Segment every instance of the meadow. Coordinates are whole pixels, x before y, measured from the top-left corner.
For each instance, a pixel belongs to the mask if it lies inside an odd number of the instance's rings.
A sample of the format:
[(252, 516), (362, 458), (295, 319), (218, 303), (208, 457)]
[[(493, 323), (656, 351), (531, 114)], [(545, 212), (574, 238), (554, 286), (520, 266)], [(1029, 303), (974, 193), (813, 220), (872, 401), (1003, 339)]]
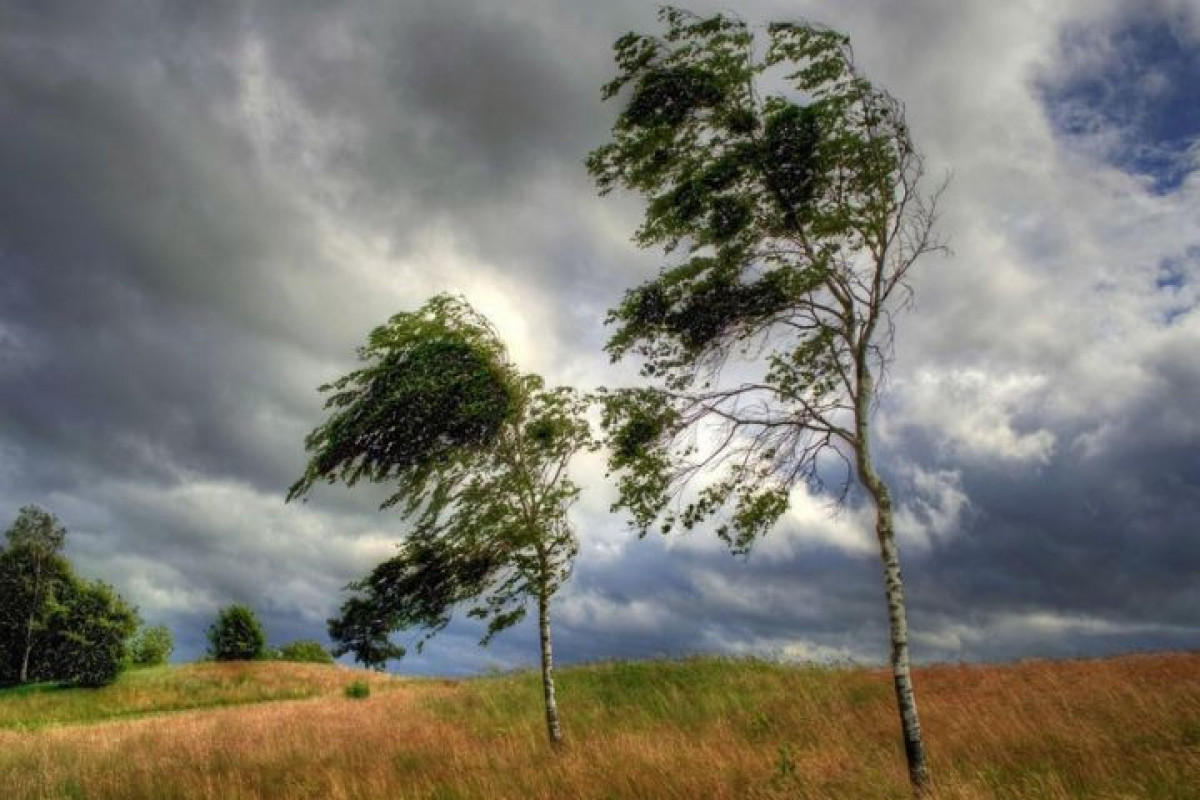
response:
[[(680, 661), (603, 663), (561, 670), (559, 691), (568, 743), (557, 751), (546, 743), (537, 675), (527, 671), (459, 681), (403, 679), (343, 668), (277, 663), (203, 664), (128, 672), (113, 686), (91, 691), (38, 687), (0, 692), (0, 786), (6, 799), (329, 798), (440, 800), (492, 799), (761, 798), (862, 799), (909, 797), (889, 676), (882, 670), (848, 667), (787, 666), (763, 661), (699, 658)], [(1200, 797), (1200, 653), (1127, 656), (1103, 660), (919, 668), (916, 677), (939, 800), (1015, 799), (1192, 800)], [(364, 679), (372, 687), (368, 698), (350, 699), (344, 687)]]

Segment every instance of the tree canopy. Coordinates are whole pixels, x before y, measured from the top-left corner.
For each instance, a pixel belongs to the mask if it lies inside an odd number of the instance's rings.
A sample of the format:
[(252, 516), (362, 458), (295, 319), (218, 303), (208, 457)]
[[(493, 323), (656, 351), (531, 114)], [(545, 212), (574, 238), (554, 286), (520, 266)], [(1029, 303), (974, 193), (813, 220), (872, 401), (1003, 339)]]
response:
[(259, 618), (250, 607), (240, 604), (233, 604), (220, 609), (207, 634), (209, 645), (208, 653), (216, 661), (258, 660), (264, 656), (266, 648), (266, 637)]
[(396, 481), (398, 488), (385, 505), (405, 502), (407, 513), (426, 500), (430, 486), (460, 479), (476, 453), (484, 451), (495, 441), (516, 400), (517, 387), (502, 344), (489, 323), (459, 298), (439, 294), (417, 312), (397, 314), (388, 323), (373, 330), (358, 357), (367, 365), (319, 389), (328, 394), (325, 406), (332, 414), (304, 440), (312, 456), (304, 475), (289, 490), (288, 501), (304, 496), (318, 480), (352, 486), (362, 479), (377, 483)]

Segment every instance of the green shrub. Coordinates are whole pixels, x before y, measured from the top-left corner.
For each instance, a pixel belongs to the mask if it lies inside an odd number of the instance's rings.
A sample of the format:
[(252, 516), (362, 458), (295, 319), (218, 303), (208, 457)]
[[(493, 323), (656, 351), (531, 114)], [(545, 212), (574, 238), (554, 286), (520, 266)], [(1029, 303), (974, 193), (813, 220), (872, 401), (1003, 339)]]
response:
[(130, 659), (133, 666), (145, 667), (162, 665), (167, 663), (168, 659), (174, 648), (173, 638), (168, 628), (164, 624), (141, 629), (130, 644)]
[(299, 640), (284, 645), (278, 649), (276, 656), (279, 661), (327, 664), (334, 664), (334, 657), (320, 643), (314, 640)]
[(346, 697), (353, 699), (364, 699), (370, 696), (370, 686), (364, 681), (356, 680), (346, 686), (344, 692)]
[(263, 658), (265, 651), (265, 636), (261, 624), (253, 611), (244, 605), (234, 604), (220, 610), (216, 619), (207, 634), (209, 642), (209, 655), (218, 661), (247, 660), (257, 660)]

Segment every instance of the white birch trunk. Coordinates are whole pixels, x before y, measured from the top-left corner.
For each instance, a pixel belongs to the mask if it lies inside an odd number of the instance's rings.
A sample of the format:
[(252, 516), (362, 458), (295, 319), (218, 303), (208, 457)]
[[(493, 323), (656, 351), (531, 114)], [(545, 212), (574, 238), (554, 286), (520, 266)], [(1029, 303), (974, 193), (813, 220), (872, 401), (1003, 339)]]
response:
[(871, 459), (868, 436), (869, 399), (873, 394), (873, 381), (868, 372), (860, 383), (860, 393), (855, 411), (856, 435), (855, 452), (858, 475), (874, 502), (876, 513), (876, 532), (883, 569), (886, 602), (888, 611), (891, 651), (890, 659), (909, 775), (915, 796), (919, 798), (927, 795), (929, 788), (929, 771), (913, 687), (908, 647), (908, 631), (902, 574), (894, 533), (891, 494), (885, 483), (875, 470)]
[(563, 744), (563, 738), (556, 699), (553, 671), (553, 659), (550, 626), (548, 587), (543, 583), (538, 594), (539, 631), (541, 648), (541, 670), (544, 698), (547, 729), (549, 739), (554, 746)]
[(33, 594), (29, 616), (27, 620), (25, 634), (25, 643), (19, 679), (20, 684), (28, 683), (28, 669), (33, 643), (33, 626), (38, 610), (42, 579), (42, 564), (39, 556), (35, 560), (35, 574)]

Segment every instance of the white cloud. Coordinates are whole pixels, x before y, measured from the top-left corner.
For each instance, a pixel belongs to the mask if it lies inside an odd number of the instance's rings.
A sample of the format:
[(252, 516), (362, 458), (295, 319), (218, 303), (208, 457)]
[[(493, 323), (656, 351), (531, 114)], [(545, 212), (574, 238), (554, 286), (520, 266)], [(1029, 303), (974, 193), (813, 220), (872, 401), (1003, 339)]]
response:
[(914, 492), (912, 496), (904, 497), (895, 516), (897, 536), (905, 546), (927, 547), (938, 541), (945, 541), (954, 536), (963, 533), (962, 526), (971, 504), (963, 489), (961, 472), (945, 470), (928, 471), (918, 467), (911, 467), (909, 471)]
[(949, 654), (986, 647), (1011, 647), (1013, 643), (1043, 642), (1043, 646), (1068, 646), (1093, 637), (1167, 636), (1194, 635), (1200, 631), (1199, 626), (1184, 626), (1147, 621), (1115, 620), (1088, 614), (1068, 614), (1044, 611), (1019, 613), (1003, 613), (990, 616), (974, 624), (950, 623), (933, 630), (918, 630), (911, 633), (913, 641), (924, 647)]
[(895, 435), (901, 425), (914, 425), (930, 429), (952, 458), (982, 460), (996, 459), (1017, 463), (1046, 463), (1053, 454), (1056, 438), (1050, 429), (1020, 430), (1017, 425), (1018, 415), (1036, 416), (1043, 406), (1047, 380), (1044, 376), (1025, 374), (998, 374), (977, 368), (939, 371), (924, 369), (910, 381), (898, 382), (896, 394), (902, 404), (896, 413), (888, 417), (882, 430), (887, 435)]
[(149, 487), (127, 482), (111, 482), (103, 487), (104, 506), (67, 497), (54, 497), (52, 506), (70, 528), (68, 552), (78, 554), (75, 561), (82, 575), (104, 578), (116, 585), (149, 616), (182, 611), (203, 613), (233, 602), (263, 601), (260, 609), (295, 614), (312, 623), (322, 623), (337, 602), (341, 586), (390, 555), (398, 534), (379, 526), (396, 520), (385, 517), (357, 519), (300, 504), (284, 505), (280, 496), (265, 495), (250, 487), (193, 476), (191, 480), (164, 487)]

